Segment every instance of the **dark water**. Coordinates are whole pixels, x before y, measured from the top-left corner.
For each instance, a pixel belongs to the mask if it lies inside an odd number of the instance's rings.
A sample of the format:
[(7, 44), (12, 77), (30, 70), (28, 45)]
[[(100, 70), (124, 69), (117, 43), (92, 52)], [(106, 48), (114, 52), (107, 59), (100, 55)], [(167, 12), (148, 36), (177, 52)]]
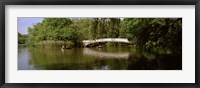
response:
[(33, 48), (28, 48), (25, 46), (19, 46), (18, 49), (18, 70), (181, 70), (182, 68), (182, 59), (181, 55), (174, 55), (166, 54), (160, 55), (156, 54), (142, 53), (137, 52), (136, 48), (134, 47), (127, 47), (129, 46), (121, 47), (114, 47), (92, 48), (82, 48), (64, 49), (66, 50), (59, 49), (55, 49)]

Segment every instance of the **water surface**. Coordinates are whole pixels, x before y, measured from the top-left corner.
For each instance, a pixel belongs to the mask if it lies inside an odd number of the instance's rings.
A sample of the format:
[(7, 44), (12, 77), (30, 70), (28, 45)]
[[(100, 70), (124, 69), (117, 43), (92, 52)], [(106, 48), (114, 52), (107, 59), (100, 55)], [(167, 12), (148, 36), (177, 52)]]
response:
[(164, 55), (145, 53), (137, 52), (136, 48), (127, 46), (114, 47), (92, 48), (80, 48), (64, 49), (40, 48), (29, 48), (25, 46), (18, 46), (18, 70), (181, 70), (182, 68), (182, 59), (181, 55), (164, 54)]

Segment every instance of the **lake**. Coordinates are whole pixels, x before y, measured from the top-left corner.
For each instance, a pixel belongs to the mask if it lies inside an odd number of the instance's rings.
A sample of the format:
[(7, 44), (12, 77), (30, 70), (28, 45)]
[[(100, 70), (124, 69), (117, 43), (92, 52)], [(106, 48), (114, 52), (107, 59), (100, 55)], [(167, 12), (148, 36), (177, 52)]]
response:
[(162, 55), (154, 53), (150, 53), (138, 52), (134, 46), (121, 46), (115, 47), (91, 48), (75, 48), (69, 49), (47, 48), (33, 48), (27, 47), (24, 45), (19, 45), (18, 48), (18, 70), (182, 70), (182, 55), (162, 54)]

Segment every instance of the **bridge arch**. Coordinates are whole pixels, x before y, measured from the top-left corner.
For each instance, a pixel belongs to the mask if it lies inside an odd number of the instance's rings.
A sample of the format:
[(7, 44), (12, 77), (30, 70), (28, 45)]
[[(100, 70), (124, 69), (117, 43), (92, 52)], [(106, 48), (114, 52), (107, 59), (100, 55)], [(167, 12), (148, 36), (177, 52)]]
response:
[(87, 47), (89, 45), (96, 43), (102, 43), (111, 42), (115, 42), (124, 43), (131, 44), (130, 40), (129, 42), (128, 39), (124, 38), (100, 38), (102, 39), (88, 40), (84, 40), (82, 41), (84, 46)]

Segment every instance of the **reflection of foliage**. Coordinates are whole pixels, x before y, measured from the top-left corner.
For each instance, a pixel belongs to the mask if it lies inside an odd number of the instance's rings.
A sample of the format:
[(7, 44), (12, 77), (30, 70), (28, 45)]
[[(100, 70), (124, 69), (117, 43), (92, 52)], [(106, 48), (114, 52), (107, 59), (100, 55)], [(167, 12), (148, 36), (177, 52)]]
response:
[(51, 70), (71, 69), (75, 70), (82, 69), (86, 69), (84, 70), (91, 69), (107, 69), (103, 67), (109, 66), (108, 67), (108, 69), (126, 69), (126, 68), (128, 64), (126, 63), (128, 63), (126, 59), (100, 59), (88, 56), (83, 56), (82, 51), (83, 50), (78, 49), (74, 49), (63, 51), (59, 50), (61, 49), (48, 48), (42, 49), (36, 48), (32, 48), (28, 50), (31, 52), (32, 59), (29, 62), (34, 65), (38, 69), (53, 69)]
[[(118, 18), (45, 18), (41, 23), (37, 23), (32, 27), (28, 29), (28, 35), (23, 35), (18, 32), (18, 43), (21, 44), (27, 43), (25, 44), (32, 46), (55, 47), (60, 47), (64, 45), (78, 47), (82, 46), (82, 40), (90, 39), (105, 38), (126, 38), (130, 41), (137, 46), (131, 47), (127, 46), (118, 46), (124, 44), (110, 42), (105, 44), (107, 45), (100, 49), (106, 52), (132, 52), (128, 59), (110, 59), (94, 57), (88, 56), (84, 56), (81, 49), (79, 50), (75, 48), (70, 50), (62, 51), (59, 49), (54, 48), (49, 50), (41, 48), (43, 49), (34, 48), (30, 50), (32, 57), (30, 63), (35, 65), (39, 69), (112, 69), (116, 70), (123, 69), (136, 69), (140, 70), (145, 69), (181, 69), (180, 63), (182, 51), (182, 18), (122, 18), (124, 19)], [(178, 62), (179, 66), (175, 67), (169, 67), (177, 64), (172, 62)], [(114, 48), (110, 48), (110, 46), (115, 46)]]
[[(31, 48), (29, 50), (31, 58), (29, 61), (30, 64), (33, 65), (38, 69), (55, 70), (78, 70), (82, 69), (83, 70), (102, 69), (122, 70), (128, 70), (126, 69), (133, 70), (137, 70), (164, 69), (181, 69), (181, 59), (180, 55), (162, 54), (163, 55), (156, 54), (152, 54), (146, 53), (142, 54), (135, 52), (129, 56), (130, 57), (124, 59), (110, 58), (104, 58), (89, 56), (84, 55), (81, 48), (61, 51), (60, 49), (52, 48), (47, 48), (43, 49), (37, 48)], [(110, 52), (110, 50), (107, 51), (105, 50), (102, 51)], [(122, 49), (124, 49), (123, 46)]]
[(150, 61), (156, 59), (156, 54), (152, 54), (151, 52), (151, 54), (146, 52), (143, 52), (142, 55), (146, 58), (148, 58), (146, 59)]

